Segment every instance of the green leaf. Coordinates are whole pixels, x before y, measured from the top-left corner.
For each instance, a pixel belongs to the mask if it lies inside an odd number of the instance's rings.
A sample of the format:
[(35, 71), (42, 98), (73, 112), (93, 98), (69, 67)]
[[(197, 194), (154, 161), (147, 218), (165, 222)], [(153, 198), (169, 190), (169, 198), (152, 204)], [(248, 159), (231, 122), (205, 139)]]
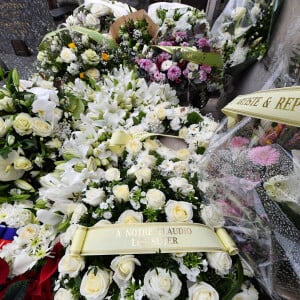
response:
[(109, 49), (113, 49), (117, 47), (117, 45), (115, 41), (105, 35), (98, 32), (97, 31), (82, 27), (74, 25), (75, 26), (71, 26), (70, 29), (79, 33), (87, 35), (87, 36), (95, 41), (99, 44), (106, 45)]
[(29, 194), (23, 194), (19, 195), (14, 195), (10, 197), (9, 196), (10, 201), (17, 201), (26, 200), (30, 198), (32, 196)]
[(195, 49), (191, 47), (169, 46), (155, 46), (157, 45), (153, 46), (156, 47), (164, 51), (173, 55), (176, 51), (180, 50), (181, 52), (182, 58), (187, 61), (193, 62), (197, 64), (213, 66), (219, 67), (223, 67), (224, 63), (221, 54), (216, 52), (203, 52)]
[(18, 71), (17, 70), (15, 67), (12, 71), (12, 80), (14, 85), (17, 90), (18, 90), (20, 84)]

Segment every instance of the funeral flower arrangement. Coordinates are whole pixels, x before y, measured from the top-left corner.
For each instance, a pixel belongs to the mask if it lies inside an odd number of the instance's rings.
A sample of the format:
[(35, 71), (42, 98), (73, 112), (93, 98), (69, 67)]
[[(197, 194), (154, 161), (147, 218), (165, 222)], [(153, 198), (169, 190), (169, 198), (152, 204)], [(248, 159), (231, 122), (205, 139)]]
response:
[(299, 177), (299, 129), (291, 126), (245, 117), (230, 130), (215, 136), (202, 163), (207, 166), (201, 170), (206, 170), (206, 179), (212, 181), (205, 193), (211, 203), (216, 205), (220, 208), (225, 219), (225, 225), (235, 237), (242, 257), (248, 262), (255, 273), (258, 280), (270, 296), (279, 300), (280, 295), (300, 290), (299, 282), (300, 274), (296, 266), (299, 262), (299, 256), (298, 252), (300, 232), (299, 219), (300, 206), (297, 183)]
[[(39, 198), (34, 205), (26, 206), (26, 202), (20, 201), (18, 206), (12, 207), (4, 203), (0, 209), (8, 217), (2, 221), (11, 220), (12, 212), (30, 211), (31, 217), (23, 218), (17, 229), (17, 236), (0, 250), (1, 262), (4, 271), (1, 278), (2, 294), (14, 296), (17, 290), (27, 296), (36, 294), (43, 299), (52, 299), (52, 289), (55, 293), (54, 299), (107, 299), (111, 298), (138, 299), (191, 299), (209, 295), (209, 299), (238, 299), (244, 295), (251, 295), (252, 299), (258, 299), (258, 293), (247, 277), (243, 275), (243, 267), (238, 256), (230, 256), (225, 252), (167, 254), (161, 253), (142, 255), (129, 255), (79, 256), (70, 255), (69, 250), (74, 232), (79, 225), (89, 226), (93, 225), (168, 222), (204, 223), (212, 227), (222, 227), (224, 221), (215, 206), (206, 205), (202, 194), (205, 184), (199, 173), (202, 155), (218, 124), (207, 116), (202, 116), (197, 108), (179, 106), (175, 91), (165, 84), (152, 83), (148, 86), (145, 80), (137, 77), (135, 72), (121, 67), (103, 78), (100, 90), (84, 89), (85, 85), (78, 82), (73, 94), (93, 93), (94, 101), (88, 103), (78, 122), (74, 122), (72, 134), (61, 145), (61, 159), (56, 161), (56, 169), (40, 178)], [(183, 146), (176, 150), (165, 146), (159, 136), (165, 134), (181, 138)], [(122, 135), (125, 142), (117, 144), (114, 138), (116, 134)], [(13, 227), (16, 223), (7, 223)]]
[(223, 65), (206, 64), (204, 60), (190, 59), (187, 52), (200, 54), (214, 52), (218, 52), (212, 46), (210, 40), (209, 25), (205, 17), (204, 12), (192, 7), (180, 5), (164, 3), (157, 3), (150, 6), (148, 11), (149, 15), (160, 27), (156, 39), (156, 45), (144, 50), (142, 54), (136, 58), (140, 72), (140, 76), (144, 77), (149, 81), (162, 82), (166, 82), (176, 89), (178, 96), (182, 99), (182, 103), (188, 103), (200, 108), (204, 107), (209, 97), (209, 93), (221, 91), (222, 85), (222, 81)]
[(55, 85), (59, 88), (61, 84), (80, 78), (93, 82), (98, 80), (104, 74), (111, 70), (122, 62), (121, 58), (117, 55), (116, 43), (108, 34), (110, 27), (116, 19), (136, 10), (123, 3), (100, 0), (102, 1), (92, 2), (87, 1), (76, 9), (57, 30), (46, 35), (40, 45), (40, 50), (37, 56), (37, 71), (45, 80), (55, 81)]
[(276, 0), (252, 1), (246, 0), (232, 1), (234, 0), (228, 2), (225, 8), (213, 25), (211, 32), (213, 39), (218, 47), (223, 50), (224, 60), (226, 64), (226, 68), (229, 73), (233, 73), (242, 71), (250, 64), (263, 57), (267, 51), (269, 45), (271, 33), (275, 20), (279, 12), (280, 7), (282, 4), (282, 0)]

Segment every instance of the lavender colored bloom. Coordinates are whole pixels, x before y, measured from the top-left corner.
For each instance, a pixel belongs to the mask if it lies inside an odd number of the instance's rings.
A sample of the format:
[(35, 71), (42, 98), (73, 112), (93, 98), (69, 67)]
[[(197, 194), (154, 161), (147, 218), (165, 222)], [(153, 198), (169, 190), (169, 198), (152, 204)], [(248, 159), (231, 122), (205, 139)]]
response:
[(139, 58), (138, 63), (140, 67), (148, 72), (151, 69), (152, 65), (152, 61), (149, 59), (142, 59), (144, 58), (140, 59)]
[(210, 74), (212, 70), (211, 66), (203, 65), (201, 67), (200, 65), (200, 70), (201, 70), (209, 74)]
[(157, 57), (157, 59), (158, 59), (162, 61), (167, 60), (171, 58), (171, 55), (170, 54), (166, 52), (164, 52), (160, 53)]
[(201, 70), (199, 72), (199, 77), (200, 81), (204, 81), (203, 82), (207, 80), (207, 73), (205, 71)]
[(166, 75), (164, 73), (157, 71), (156, 70), (153, 74), (153, 77), (156, 82), (164, 82), (166, 78)]
[(187, 42), (183, 42), (179, 45), (183, 47), (188, 47), (189, 45), (189, 43)]
[(198, 47), (201, 48), (209, 46), (208, 40), (205, 38), (200, 38), (197, 43), (198, 43)]
[(174, 81), (177, 79), (181, 76), (181, 70), (178, 66), (174, 65), (175, 66), (172, 66), (168, 69), (167, 76), (169, 80)]
[(158, 44), (161, 46), (173, 46), (173, 43), (170, 41), (163, 41)]
[(175, 38), (176, 42), (180, 42), (187, 39), (187, 33), (185, 32), (178, 31), (180, 32), (175, 32)]
[(187, 78), (188, 78), (189, 72), (189, 70), (187, 68), (183, 70), (182, 74)]

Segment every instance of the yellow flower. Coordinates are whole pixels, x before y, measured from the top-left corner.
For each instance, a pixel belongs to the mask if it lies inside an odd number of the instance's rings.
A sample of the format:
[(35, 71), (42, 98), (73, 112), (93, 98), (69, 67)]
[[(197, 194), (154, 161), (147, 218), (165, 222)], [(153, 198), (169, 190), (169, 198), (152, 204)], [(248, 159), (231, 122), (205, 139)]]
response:
[(103, 52), (101, 55), (101, 57), (104, 61), (108, 61), (109, 59), (109, 55), (107, 53)]
[(85, 77), (85, 72), (80, 72), (79, 76), (81, 79)]
[(77, 47), (76, 46), (74, 42), (72, 42), (68, 44), (68, 47), (73, 49), (73, 48)]

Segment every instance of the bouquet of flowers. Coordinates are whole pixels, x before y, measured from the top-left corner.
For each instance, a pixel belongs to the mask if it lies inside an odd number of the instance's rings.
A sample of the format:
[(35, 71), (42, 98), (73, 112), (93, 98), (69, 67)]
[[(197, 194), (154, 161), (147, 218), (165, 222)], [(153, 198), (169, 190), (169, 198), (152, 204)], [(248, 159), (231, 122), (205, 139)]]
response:
[[(12, 211), (18, 209), (20, 217), (28, 208), (32, 213), (31, 219), (23, 217), (17, 229), (18, 236), (0, 250), (1, 265), (5, 271), (1, 276), (2, 294), (14, 298), (16, 294), (29, 296), (36, 295), (42, 299), (52, 299), (52, 283), (55, 291), (54, 299), (91, 299), (95, 297), (102, 299), (191, 299), (209, 295), (209, 299), (237, 299), (249, 294), (254, 299), (258, 299), (258, 293), (238, 256), (230, 256), (226, 251), (212, 252), (163, 253), (89, 256), (71, 255), (70, 248), (75, 230), (80, 226), (103, 226), (110, 224), (174, 223), (187, 224), (204, 222), (209, 229), (223, 227), (224, 220), (215, 207), (205, 203), (202, 191), (206, 185), (199, 174), (199, 165), (205, 150), (218, 125), (212, 118), (201, 115), (197, 108), (179, 106), (175, 91), (166, 84), (153, 83), (149, 85), (133, 71), (121, 67), (104, 77), (99, 90), (86, 89), (84, 84), (75, 83), (74, 96), (83, 94), (86, 99), (93, 97), (94, 101), (88, 102), (79, 122), (74, 122), (74, 131), (63, 143), (61, 149), (62, 160), (56, 162), (56, 169), (40, 178), (38, 205), (13, 207), (2, 206), (8, 216), (7, 220), (11, 219)], [(167, 134), (181, 139), (172, 148), (166, 147), (160, 137)]]
[(206, 191), (205, 196), (212, 203), (216, 205), (221, 209), (225, 219), (225, 227), (231, 232), (240, 250), (241, 255), (253, 269), (258, 280), (272, 299), (279, 299), (292, 297), (300, 291), (299, 253), (300, 229), (299, 223), (300, 203), (298, 194), (299, 169), (299, 155), (295, 149), (299, 149), (299, 128), (245, 117), (231, 129), (217, 135), (207, 151), (203, 162), (206, 166), (206, 179), (212, 183)]
[(101, 0), (95, 2), (91, 1), (87, 1), (76, 9), (74, 10), (73, 14), (66, 19), (66, 23), (61, 25), (57, 30), (46, 35), (40, 45), (40, 50), (37, 56), (38, 63), (37, 68), (38, 73), (46, 80), (54, 81), (56, 86), (60, 87), (61, 84), (80, 78), (84, 79), (92, 84), (109, 71), (123, 62), (116, 52), (117, 45), (108, 34), (110, 26), (116, 19), (135, 10), (135, 9), (121, 2)]
[[(199, 108), (204, 107), (209, 98), (208, 94), (214, 92), (219, 92), (222, 87), (222, 80), (223, 66), (222, 61), (219, 65), (218, 59), (208, 61), (203, 58), (217, 51), (212, 48), (209, 38), (209, 26), (204, 13), (195, 8), (182, 5), (169, 7), (168, 3), (157, 3), (150, 6), (148, 13), (155, 23), (159, 25), (160, 27), (156, 40), (157, 45), (153, 47), (146, 49), (143, 52), (137, 59), (140, 75), (145, 78), (150, 82), (167, 82), (176, 90), (182, 104), (192, 104)], [(217, 57), (218, 53), (214, 53)]]
[(222, 49), (225, 63), (226, 72), (235, 75), (244, 70), (258, 59), (261, 59), (267, 51), (269, 45), (271, 33), (273, 26), (283, 1), (279, 0), (265, 0), (261, 1), (237, 0), (233, 0), (228, 2), (225, 8), (213, 25), (211, 33), (216, 46)]

